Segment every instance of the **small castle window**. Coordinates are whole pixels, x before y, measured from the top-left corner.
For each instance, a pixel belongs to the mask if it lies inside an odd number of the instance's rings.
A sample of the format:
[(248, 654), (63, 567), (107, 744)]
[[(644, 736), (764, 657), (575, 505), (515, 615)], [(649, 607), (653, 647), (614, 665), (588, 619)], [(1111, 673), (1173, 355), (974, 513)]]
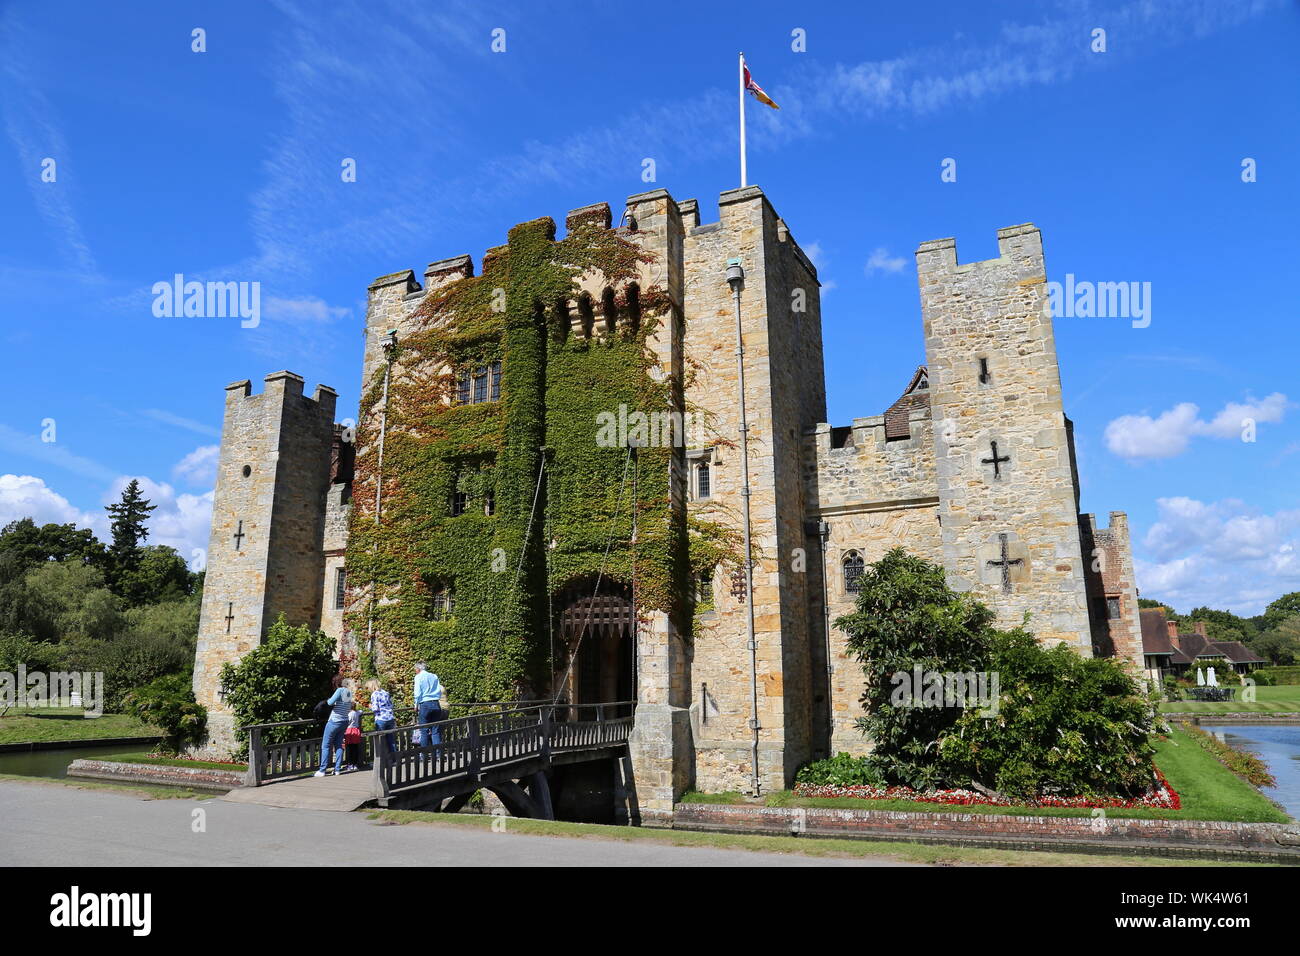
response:
[(501, 364), (499, 360), (488, 365), (478, 367), (470, 371), (457, 372), (454, 404), (479, 404), (500, 399), (501, 385)]
[(334, 600), (334, 609), (341, 610), (345, 608), (346, 586), (346, 570), (341, 567), (336, 570)]
[(483, 501), (483, 509), (485, 515), (490, 516), (494, 514), (495, 508), (494, 492), (491, 488), (484, 492)]
[(856, 551), (848, 551), (843, 558), (842, 564), (844, 579), (844, 588), (847, 593), (857, 593), (861, 591), (862, 581), (865, 565), (862, 555)]
[(696, 578), (696, 591), (695, 595), (697, 608), (702, 610), (714, 607), (713, 584), (714, 575), (712, 568), (699, 572)]
[(245, 478), (249, 477), (251, 474), (251, 466), (245, 465), (242, 470), (242, 473)]
[(988, 365), (988, 359), (982, 356), (979, 360), (979, 382), (982, 384), (989, 384), (991, 380)]
[(458, 516), (464, 514), (468, 503), (468, 494), (463, 491), (456, 491), (452, 493), (451, 508), (451, 512), (453, 516)]
[(707, 499), (711, 497), (711, 470), (708, 462), (701, 462), (696, 467), (696, 495), (697, 499)]
[(1117, 619), (1121, 616), (1120, 597), (1109, 597), (1106, 599), (1107, 617), (1112, 620)]
[(433, 591), (430, 606), (432, 620), (445, 620), (454, 614), (455, 602), (454, 593), (450, 587), (439, 587)]

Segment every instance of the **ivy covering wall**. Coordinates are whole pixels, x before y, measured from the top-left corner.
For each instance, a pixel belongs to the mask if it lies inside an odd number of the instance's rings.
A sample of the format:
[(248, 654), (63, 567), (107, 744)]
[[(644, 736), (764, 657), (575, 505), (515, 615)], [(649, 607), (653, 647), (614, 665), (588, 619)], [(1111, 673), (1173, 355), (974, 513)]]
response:
[[(359, 656), (364, 670), (378, 669), (401, 700), (408, 694), (414, 661), (427, 660), (456, 702), (538, 697), (551, 691), (552, 641), (548, 629), (556, 596), (568, 586), (591, 582), (604, 566), (603, 591), (634, 582), (639, 613), (664, 610), (689, 629), (691, 560), (684, 514), (670, 505), (672, 447), (640, 448), (630, 469), (626, 448), (597, 446), (598, 413), (619, 410), (663, 411), (671, 408), (681, 383), (658, 373), (658, 358), (646, 344), (671, 314), (667, 297), (657, 286), (635, 291), (640, 326), (602, 335), (601, 301), (594, 302), (596, 335), (574, 334), (565, 304), (579, 300), (578, 279), (593, 274), (618, 297), (614, 305), (626, 316), (628, 290), (651, 255), (592, 216), (557, 243), (549, 218), (521, 224), (510, 230), (508, 244), (485, 257), (481, 276), (461, 278), (431, 293), (417, 309), (422, 328), (401, 340), (393, 356), (384, 451), (382, 521), (375, 524), (373, 492), (378, 450), (378, 414), (363, 415), (347, 556), (351, 589), (344, 627), (363, 650), (373, 630), (376, 654)], [(500, 400), (476, 404), (454, 404), (456, 374), (501, 361)], [(700, 559), (715, 564), (731, 541), (725, 531), (692, 523)], [(362, 399), (363, 411), (380, 407), (384, 372), (381, 364)], [(442, 587), (454, 591), (454, 608), (443, 616), (435, 607), (432, 595)], [(457, 490), (466, 494), (464, 514), (452, 515), (451, 500)], [(632, 477), (637, 488), (636, 541), (632, 542)], [(555, 668), (566, 664), (558, 633), (554, 638)], [(538, 474), (545, 453), (545, 479), (538, 493)], [(490, 491), (494, 508), (487, 515), (482, 504)]]

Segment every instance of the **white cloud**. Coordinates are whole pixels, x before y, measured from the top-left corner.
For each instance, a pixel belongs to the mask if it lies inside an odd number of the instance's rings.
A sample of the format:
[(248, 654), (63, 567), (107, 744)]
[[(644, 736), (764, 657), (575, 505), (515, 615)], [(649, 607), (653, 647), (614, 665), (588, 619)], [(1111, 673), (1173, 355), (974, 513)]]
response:
[(92, 524), (96, 516), (80, 511), (65, 498), (48, 487), (42, 479), (28, 475), (4, 474), (0, 476), (0, 527), (18, 519), (29, 517), (38, 525), (49, 523), (63, 524), (74, 523), (81, 527), (86, 527)]
[(319, 298), (309, 297), (294, 299), (269, 296), (263, 308), (263, 317), (272, 320), (285, 321), (293, 323), (327, 323), (346, 316), (351, 312), (348, 307), (332, 307)]
[(34, 434), (26, 434), (6, 425), (0, 424), (0, 449), (12, 454), (34, 459), (98, 481), (110, 481), (115, 474), (112, 470), (96, 461), (74, 454), (59, 442), (46, 442)]
[(220, 445), (205, 445), (195, 449), (174, 466), (172, 473), (175, 478), (197, 485), (210, 485), (215, 483), (220, 450)]
[(1177, 456), (1185, 451), (1191, 438), (1199, 436), (1226, 439), (1241, 439), (1249, 423), (1256, 427), (1262, 423), (1276, 423), (1282, 420), (1286, 410), (1292, 404), (1283, 393), (1274, 393), (1259, 401), (1230, 402), (1210, 420), (1200, 419), (1198, 406), (1189, 402), (1180, 403), (1154, 418), (1146, 414), (1121, 416), (1111, 421), (1104, 430), (1107, 447), (1112, 453), (1129, 460), (1167, 458)]
[(1158, 517), (1141, 541), (1147, 556), (1135, 556), (1135, 571), (1143, 596), (1164, 601), (1183, 611), (1202, 605), (1226, 609), (1252, 616), (1281, 594), (1300, 589), (1300, 510), (1285, 510), (1270, 514), (1257, 513), (1237, 499), (1207, 503), (1184, 497), (1157, 499)]
[(865, 269), (866, 274), (870, 275), (877, 272), (891, 273), (900, 273), (906, 265), (906, 259), (902, 256), (897, 257), (891, 256), (888, 250), (883, 247), (877, 247), (871, 254), (866, 264)]

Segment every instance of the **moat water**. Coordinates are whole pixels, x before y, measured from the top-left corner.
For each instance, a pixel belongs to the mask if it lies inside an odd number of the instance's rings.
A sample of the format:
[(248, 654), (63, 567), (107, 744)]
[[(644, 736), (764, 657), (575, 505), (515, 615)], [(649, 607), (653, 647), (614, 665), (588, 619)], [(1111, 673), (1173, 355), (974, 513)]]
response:
[(1203, 723), (1202, 728), (1233, 746), (1256, 754), (1266, 765), (1276, 780), (1276, 787), (1261, 789), (1265, 794), (1280, 805), (1292, 818), (1300, 819), (1300, 725), (1212, 725)]
[(143, 756), (150, 748), (141, 748), (119, 743), (82, 746), (67, 749), (9, 752), (0, 754), (0, 774), (54, 778), (65, 778), (70, 764), (77, 759), (95, 759), (110, 755), (137, 754)]

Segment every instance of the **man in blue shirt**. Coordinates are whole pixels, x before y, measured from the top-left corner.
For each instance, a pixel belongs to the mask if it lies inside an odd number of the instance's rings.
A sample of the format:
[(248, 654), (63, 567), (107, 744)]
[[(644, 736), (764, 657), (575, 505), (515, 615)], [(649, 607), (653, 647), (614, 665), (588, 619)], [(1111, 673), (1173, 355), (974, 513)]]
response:
[[(428, 670), (425, 661), (415, 663), (415, 672), (413, 697), (417, 712), (417, 722), (421, 724), (444, 720), (446, 715), (440, 704), (443, 691), (439, 678)], [(424, 728), (423, 741), (425, 747), (441, 743), (440, 729), (436, 726)]]

